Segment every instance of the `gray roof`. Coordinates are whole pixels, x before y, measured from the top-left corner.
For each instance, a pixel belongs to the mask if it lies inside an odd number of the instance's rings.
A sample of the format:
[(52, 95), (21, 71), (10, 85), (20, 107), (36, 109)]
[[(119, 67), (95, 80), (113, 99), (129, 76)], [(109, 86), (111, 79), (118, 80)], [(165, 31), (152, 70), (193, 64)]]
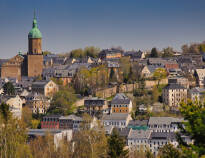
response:
[(112, 98), (111, 104), (129, 104), (131, 100), (123, 93), (118, 93), (118, 95), (117, 93), (113, 99)]
[(190, 93), (204, 93), (205, 92), (205, 88), (195, 87), (191, 89), (190, 88)]
[(88, 98), (84, 99), (84, 105), (87, 106), (101, 106), (105, 105), (105, 99), (96, 97), (91, 97), (93, 98)]
[(124, 113), (120, 114), (122, 113), (113, 113), (109, 115), (105, 114), (103, 115), (102, 120), (126, 120), (127, 119), (129, 114)]
[(186, 89), (186, 88), (179, 84), (169, 84), (165, 87), (163, 88), (165, 89)]
[(149, 138), (151, 134), (151, 130), (134, 130), (132, 128), (128, 136), (128, 140), (129, 138), (132, 139), (149, 139)]
[(148, 120), (130, 120), (128, 126), (147, 126), (148, 122)]
[(172, 123), (179, 123), (184, 121), (184, 119), (182, 118), (166, 117), (150, 117), (148, 124), (149, 125), (153, 125), (157, 124), (164, 125), (164, 124), (169, 125)]
[(129, 134), (131, 130), (130, 128), (114, 128), (119, 132), (119, 136), (124, 137), (128, 137)]
[(41, 88), (45, 86), (49, 81), (37, 81), (32, 83), (32, 87), (40, 87)]
[(152, 132), (150, 138), (150, 139), (154, 140), (152, 139), (161, 139), (172, 140), (176, 139), (176, 134), (173, 132)]
[(71, 115), (67, 116), (62, 116), (58, 119), (61, 120), (75, 120), (82, 121), (82, 118), (75, 115)]

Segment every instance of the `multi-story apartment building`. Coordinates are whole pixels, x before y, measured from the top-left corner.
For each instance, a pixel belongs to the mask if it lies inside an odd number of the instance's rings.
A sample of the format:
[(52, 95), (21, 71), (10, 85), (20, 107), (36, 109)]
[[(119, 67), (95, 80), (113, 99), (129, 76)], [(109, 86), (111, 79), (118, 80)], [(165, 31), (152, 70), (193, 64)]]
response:
[(104, 126), (113, 126), (121, 128), (123, 128), (127, 127), (128, 124), (131, 119), (130, 115), (126, 113), (114, 113), (107, 115), (108, 114), (103, 115), (102, 120)]
[(95, 115), (100, 114), (107, 113), (109, 112), (108, 105), (107, 101), (105, 99), (101, 98), (93, 97), (88, 97), (90, 98), (86, 98), (84, 101), (84, 105), (86, 112), (87, 112), (91, 115)]
[(59, 119), (59, 128), (62, 129), (69, 129), (78, 130), (80, 127), (81, 122), (82, 124), (82, 118), (75, 115), (71, 115), (67, 116), (61, 116)]
[(183, 124), (181, 123), (185, 120), (181, 118), (167, 117), (150, 117), (148, 122), (148, 126), (151, 131), (156, 132), (175, 132), (179, 131), (179, 124)]
[(182, 86), (183, 85), (177, 84), (168, 84), (163, 90), (162, 94), (163, 98), (163, 102), (167, 105), (169, 105), (171, 107), (178, 107), (182, 101), (186, 102), (187, 100), (187, 89)]
[(119, 93), (112, 99), (111, 104), (111, 113), (130, 113), (132, 110), (132, 102), (127, 96), (126, 97), (124, 93)]
[(59, 129), (59, 120), (60, 116), (58, 115), (51, 115), (49, 116), (44, 116), (41, 122), (41, 128), (44, 129)]
[(169, 143), (173, 145), (175, 147), (177, 147), (178, 143), (177, 141), (176, 134), (173, 132), (163, 132), (165, 133), (157, 132), (152, 132), (149, 139), (149, 143), (148, 141), (150, 151), (155, 155), (157, 155), (159, 149), (165, 145)]
[(58, 90), (59, 89), (57, 84), (55, 83), (51, 80), (49, 81), (38, 81), (33, 83), (32, 86), (32, 91), (35, 92), (42, 94), (47, 97), (50, 97), (54, 95)]
[(151, 133), (151, 130), (134, 130), (132, 128), (128, 136), (127, 140), (128, 146), (130, 150), (135, 150), (137, 149), (139, 151), (146, 151), (149, 146), (148, 144)]
[(45, 114), (50, 106), (50, 100), (47, 99), (44, 95), (35, 93), (33, 93), (35, 94), (31, 93), (27, 96), (26, 97), (26, 106), (30, 107), (30, 108), (32, 111), (32, 113), (37, 114), (37, 113), (41, 114)]
[(99, 53), (99, 57), (102, 59), (109, 59), (107, 60), (112, 59), (118, 59), (122, 57), (122, 55), (123, 51), (120, 49), (113, 48), (109, 49), (105, 49), (103, 50)]

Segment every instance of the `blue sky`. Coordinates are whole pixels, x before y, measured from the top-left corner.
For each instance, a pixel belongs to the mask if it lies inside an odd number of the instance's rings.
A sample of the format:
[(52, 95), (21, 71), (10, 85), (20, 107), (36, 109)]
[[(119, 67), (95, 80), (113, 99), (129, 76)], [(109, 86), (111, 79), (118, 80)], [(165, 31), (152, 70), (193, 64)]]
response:
[(36, 9), (39, 29), (41, 30), (43, 37), (43, 50), (48, 50), (57, 53), (67, 52), (76, 48), (83, 48), (86, 46), (96, 46), (102, 48), (108, 48), (114, 46), (120, 46), (127, 50), (136, 49), (147, 50), (156, 47), (160, 49), (169, 46), (171, 46), (179, 51), (182, 44), (194, 42), (200, 42), (205, 40), (205, 22), (204, 18), (205, 14), (205, 0), (17, 0), (0, 0), (0, 58), (6, 58), (14, 56), (20, 50), (23, 52), (27, 52), (28, 43), (27, 40), (27, 35), (32, 26), (33, 10)]

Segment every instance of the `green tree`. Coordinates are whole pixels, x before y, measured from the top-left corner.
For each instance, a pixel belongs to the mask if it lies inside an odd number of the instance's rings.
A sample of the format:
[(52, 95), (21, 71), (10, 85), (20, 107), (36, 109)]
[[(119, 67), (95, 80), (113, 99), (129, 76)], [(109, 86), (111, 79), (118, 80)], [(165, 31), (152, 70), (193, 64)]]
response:
[(108, 139), (108, 150), (109, 148), (108, 154), (110, 157), (111, 158), (124, 158), (128, 157), (128, 151), (129, 150), (125, 149), (126, 144), (124, 139), (119, 136), (119, 134), (116, 129), (114, 129), (112, 134), (111, 135)]
[(5, 83), (3, 87), (4, 91), (5, 94), (10, 95), (14, 95), (15, 93), (15, 89), (12, 83), (10, 82), (6, 82), (8, 83)]
[(120, 60), (120, 68), (123, 75), (122, 78), (123, 76), (123, 81), (126, 83), (128, 81), (128, 77), (130, 70), (130, 66), (131, 66), (130, 62), (130, 58), (128, 57), (122, 57)]
[(163, 68), (157, 68), (154, 72), (153, 77), (157, 80), (158, 80), (157, 88), (158, 88), (161, 80), (167, 77), (167, 73), (165, 69)]
[(159, 154), (158, 152), (159, 158), (181, 158), (181, 156), (182, 156), (180, 151), (171, 144), (167, 144), (165, 145), (161, 148), (159, 150)]
[(109, 74), (110, 81), (114, 81), (114, 76), (115, 74), (113, 66), (110, 71), (110, 76)]
[(84, 50), (84, 52), (85, 56), (89, 56), (95, 58), (97, 58), (100, 51), (100, 48), (95, 47), (93, 46), (89, 46), (91, 47), (86, 47)]
[(168, 48), (164, 48), (163, 50), (164, 54), (163, 52), (162, 57), (172, 57), (174, 54), (173, 48), (171, 47), (166, 47)]
[(184, 151), (186, 151), (189, 149), (199, 155), (199, 157), (203, 155), (205, 155), (205, 104), (200, 103), (196, 102), (189, 101), (186, 103), (182, 103), (180, 107), (180, 111), (182, 115), (183, 115), (185, 120), (188, 120), (183, 124), (186, 126), (181, 126), (181, 133), (189, 136), (194, 140), (194, 144), (193, 145), (185, 144), (185, 142), (181, 143), (181, 142), (179, 143), (186, 147), (187, 150)]
[(11, 111), (9, 109), (9, 105), (5, 104), (6, 103), (1, 103), (0, 106), (0, 112), (2, 120), (6, 123), (10, 118), (11, 120), (12, 115)]
[(159, 57), (158, 51), (157, 48), (153, 47), (155, 48), (152, 48), (151, 52), (150, 57), (155, 58)]
[(75, 93), (74, 95), (74, 91), (71, 87), (70, 89), (63, 89), (54, 94), (53, 98), (51, 102), (51, 105), (48, 111), (48, 113), (57, 114), (64, 114), (62, 115), (71, 114), (73, 112), (74, 108), (73, 103), (74, 105), (74, 103), (77, 99)]

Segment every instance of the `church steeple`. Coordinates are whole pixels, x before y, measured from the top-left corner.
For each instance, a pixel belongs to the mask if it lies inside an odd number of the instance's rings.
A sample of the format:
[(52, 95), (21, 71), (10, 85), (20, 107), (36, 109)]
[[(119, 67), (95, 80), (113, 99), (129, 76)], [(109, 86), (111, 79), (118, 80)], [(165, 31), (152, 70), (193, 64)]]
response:
[(42, 54), (42, 50), (41, 46), (42, 40), (42, 35), (39, 29), (38, 29), (36, 17), (36, 12), (34, 11), (33, 21), (32, 28), (28, 35), (28, 39), (29, 43), (28, 47), (29, 47), (28, 53), (31, 54)]
[(39, 26), (37, 26), (36, 13), (34, 9), (34, 13), (33, 24), (33, 28), (37, 28)]
[(28, 38), (42, 38), (42, 35), (39, 29), (38, 30), (36, 15), (35, 11), (34, 10), (34, 14), (32, 28), (28, 35)]

